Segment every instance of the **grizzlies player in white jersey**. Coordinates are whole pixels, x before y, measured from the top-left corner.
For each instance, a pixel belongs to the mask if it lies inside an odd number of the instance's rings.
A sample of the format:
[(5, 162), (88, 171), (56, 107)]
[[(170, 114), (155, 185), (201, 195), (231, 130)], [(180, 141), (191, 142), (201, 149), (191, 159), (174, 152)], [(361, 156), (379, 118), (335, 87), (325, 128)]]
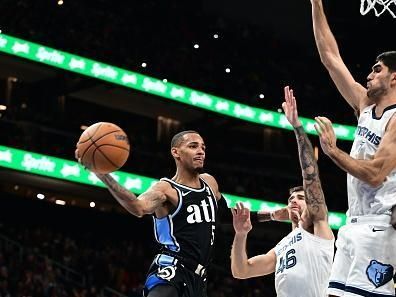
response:
[(340, 168), (347, 172), (348, 201), (347, 224), (338, 231), (337, 249), (330, 280), (328, 293), (332, 296), (395, 296), (393, 277), (396, 266), (396, 232), (391, 226), (396, 227), (396, 119), (394, 115), (396, 111), (396, 51), (384, 52), (378, 56), (367, 79), (367, 89), (355, 81), (342, 59), (335, 39), (328, 25), (321, 0), (311, 0), (314, 35), (321, 59), (339, 91), (359, 117), (355, 138), (350, 155), (337, 148), (335, 135), (330, 121), (322, 116), (316, 118), (322, 149)]
[(265, 275), (275, 272), (275, 286), (278, 297), (325, 297), (334, 253), (334, 237), (328, 223), (328, 212), (320, 182), (318, 169), (311, 144), (299, 120), (293, 91), (285, 87), (285, 101), (282, 106), (285, 112), (286, 117), (293, 127), (297, 139), (299, 156), (303, 179), (303, 187), (299, 187), (292, 190), (288, 201), (288, 211), (292, 224), (292, 231), (266, 254), (248, 258), (246, 252), (247, 233), (252, 229), (249, 210), (239, 203), (233, 211), (233, 222), (235, 234), (231, 255), (232, 272), (234, 277), (242, 279)]
[(162, 247), (151, 266), (145, 283), (144, 296), (151, 297), (206, 297), (206, 271), (211, 262), (212, 252), (214, 248), (215, 232), (218, 204), (222, 203), (226, 209), (226, 204), (220, 193), (215, 178), (208, 174), (202, 174), (205, 158), (205, 144), (201, 136), (196, 131), (183, 131), (174, 136), (171, 143), (171, 153), (175, 161), (177, 169), (172, 179), (164, 178), (138, 197), (117, 183), (109, 174), (105, 175), (97, 174), (120, 204), (129, 212), (138, 217), (148, 214), (153, 214), (155, 237)]

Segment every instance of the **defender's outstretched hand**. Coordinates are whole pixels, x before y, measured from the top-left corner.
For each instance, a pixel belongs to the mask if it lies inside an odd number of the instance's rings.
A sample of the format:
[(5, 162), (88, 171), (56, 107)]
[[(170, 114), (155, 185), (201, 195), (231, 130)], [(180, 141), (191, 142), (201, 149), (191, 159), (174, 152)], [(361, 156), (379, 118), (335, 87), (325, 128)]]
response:
[(243, 205), (243, 203), (238, 202), (235, 208), (231, 208), (231, 210), (233, 217), (233, 225), (236, 233), (242, 234), (246, 234), (252, 229), (252, 225), (250, 219), (250, 210)]
[(293, 92), (293, 89), (289, 88), (287, 85), (284, 89), (284, 96), (285, 102), (282, 103), (282, 107), (284, 111), (286, 117), (290, 124), (295, 128), (302, 126), (302, 125), (298, 117), (298, 114), (296, 102)]
[(333, 128), (332, 123), (328, 118), (324, 117), (315, 117), (316, 125), (315, 123), (315, 128), (318, 134), (320, 139), (320, 143), (323, 151), (326, 155), (331, 156), (332, 152), (336, 149), (337, 149), (336, 142), (336, 136)]

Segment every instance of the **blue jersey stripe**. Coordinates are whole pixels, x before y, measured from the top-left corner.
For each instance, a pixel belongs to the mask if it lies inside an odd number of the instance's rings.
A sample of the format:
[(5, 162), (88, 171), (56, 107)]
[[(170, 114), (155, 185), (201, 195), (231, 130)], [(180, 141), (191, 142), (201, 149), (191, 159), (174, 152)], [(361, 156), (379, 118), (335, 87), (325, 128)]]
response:
[(180, 250), (180, 246), (177, 241), (173, 233), (173, 222), (170, 216), (165, 216), (167, 217), (159, 218), (154, 218), (154, 222), (155, 234), (156, 239), (160, 244), (164, 245), (169, 249), (177, 252)]

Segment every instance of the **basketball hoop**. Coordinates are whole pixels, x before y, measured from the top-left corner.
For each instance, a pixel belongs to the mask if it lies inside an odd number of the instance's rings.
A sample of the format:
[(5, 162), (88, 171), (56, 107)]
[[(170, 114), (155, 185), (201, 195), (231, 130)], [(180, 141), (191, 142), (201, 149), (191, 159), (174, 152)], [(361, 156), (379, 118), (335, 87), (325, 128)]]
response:
[(396, 0), (361, 0), (361, 2), (360, 11), (361, 15), (366, 15), (370, 10), (374, 10), (376, 16), (378, 17), (386, 11), (390, 13), (393, 18), (396, 18)]

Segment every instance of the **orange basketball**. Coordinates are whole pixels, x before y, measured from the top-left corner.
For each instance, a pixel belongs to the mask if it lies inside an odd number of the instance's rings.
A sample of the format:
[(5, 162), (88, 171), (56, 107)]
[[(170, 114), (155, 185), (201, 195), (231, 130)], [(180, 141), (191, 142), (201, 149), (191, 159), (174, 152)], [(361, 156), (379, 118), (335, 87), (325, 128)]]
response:
[(130, 150), (130, 145), (126, 133), (119, 127), (113, 123), (103, 122), (98, 122), (88, 127), (82, 134), (77, 144), (78, 156), (81, 160), (81, 163), (85, 165), (87, 168), (96, 173), (104, 174), (116, 171), (124, 165), (128, 158)]

